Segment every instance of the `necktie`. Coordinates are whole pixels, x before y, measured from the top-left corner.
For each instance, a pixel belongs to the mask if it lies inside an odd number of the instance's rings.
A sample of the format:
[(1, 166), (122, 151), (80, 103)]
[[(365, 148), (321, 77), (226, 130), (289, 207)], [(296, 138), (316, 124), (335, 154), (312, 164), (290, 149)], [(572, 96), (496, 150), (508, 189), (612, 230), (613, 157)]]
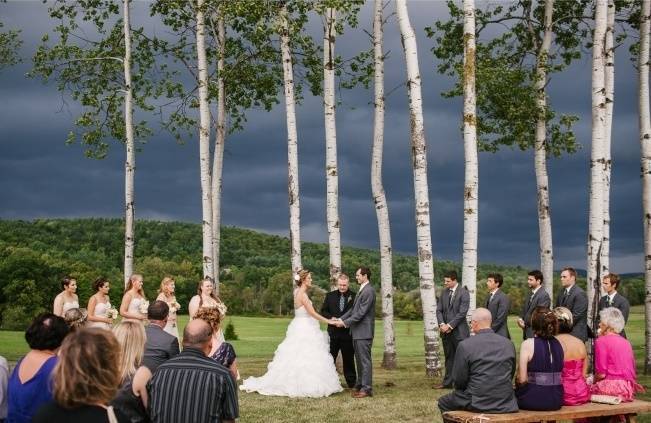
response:
[(530, 296), (528, 303), (529, 304), (531, 304), (532, 301), (535, 294), (536, 293), (532, 293)]
[(339, 307), (339, 308), (342, 313), (345, 307), (345, 298), (344, 294), (340, 294)]
[(609, 307), (612, 307), (613, 303), (613, 301), (612, 297), (608, 296), (608, 300), (607, 302)]
[(489, 298), (489, 302), (488, 300), (489, 303), (492, 302), (494, 295), (494, 293), (492, 293)]
[(452, 304), (453, 299), (454, 295), (454, 290), (450, 289), (449, 292), (450, 290), (449, 301), (448, 306), (450, 307)]

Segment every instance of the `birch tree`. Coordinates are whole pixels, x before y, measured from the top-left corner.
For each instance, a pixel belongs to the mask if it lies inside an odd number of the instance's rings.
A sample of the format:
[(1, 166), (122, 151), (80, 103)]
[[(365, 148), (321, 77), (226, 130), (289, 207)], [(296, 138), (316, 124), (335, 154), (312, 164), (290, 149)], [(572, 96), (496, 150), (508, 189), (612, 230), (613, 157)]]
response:
[[(540, 265), (546, 281), (545, 288), (552, 296), (553, 266), (553, 251), (547, 165), (547, 157), (576, 152), (578, 145), (571, 126), (579, 119), (572, 115), (557, 115), (548, 104), (546, 91), (550, 81), (549, 73), (561, 71), (580, 56), (581, 42), (587, 37), (588, 29), (583, 20), (588, 4), (586, 0), (567, 2), (555, 2), (551, 0), (536, 2), (522, 0), (506, 4), (492, 3), (475, 10), (476, 19), (475, 40), (488, 31), (497, 31), (476, 44), (475, 70), (476, 74), (477, 122), (478, 147), (480, 151), (495, 152), (504, 147), (517, 147), (522, 150), (534, 149), (534, 165), (536, 178), (539, 237)], [(449, 0), (448, 7), (451, 17), (448, 21), (436, 21), (433, 27), (426, 28), (428, 36), (435, 39), (434, 55), (441, 60), (438, 72), (457, 78), (453, 89), (443, 93), (445, 98), (464, 95), (464, 75), (463, 50), (458, 41), (464, 34), (463, 25), (466, 13)], [(555, 39), (555, 50), (551, 51), (552, 39)], [(503, 31), (505, 24), (510, 30)]]
[[(88, 157), (100, 159), (105, 157), (109, 148), (108, 139), (119, 140), (124, 146), (126, 154), (125, 165), (125, 232), (124, 273), (125, 283), (133, 272), (135, 207), (134, 190), (136, 141), (143, 141), (151, 132), (145, 121), (133, 122), (134, 107), (149, 113), (153, 108), (148, 101), (161, 90), (151, 72), (154, 61), (152, 40), (147, 38), (142, 27), (134, 30), (130, 23), (130, 0), (123, 0), (121, 11), (118, 3), (107, 0), (88, 2), (56, 1), (48, 10), (51, 18), (59, 20), (53, 31), (58, 43), (50, 46), (50, 36), (46, 33), (34, 57), (34, 67), (29, 76), (42, 78), (45, 82), (54, 81), (59, 90), (68, 94), (82, 106), (81, 114), (75, 121), (76, 130), (70, 132), (67, 142), (72, 143), (80, 140)], [(83, 21), (85, 26), (83, 30), (79, 27)]]
[(338, 184), (337, 146), (335, 108), (335, 40), (337, 35), (336, 18), (336, 9), (332, 7), (326, 7), (324, 16), (323, 65), (323, 96), (326, 151), (326, 211), (330, 264), (329, 268), (331, 289), (335, 287), (337, 278), (341, 272), (341, 250), (340, 223), (338, 207), (338, 199), (339, 195)]
[(595, 281), (600, 275), (598, 266), (601, 247), (603, 240), (604, 173), (605, 155), (604, 147), (606, 106), (605, 85), (605, 48), (608, 6), (608, 0), (596, 0), (595, 7), (594, 29), (592, 59), (592, 137), (590, 167), (590, 188), (587, 272), (588, 288), (588, 315), (591, 316), (593, 312), (593, 296), (598, 295), (595, 291)]
[(199, 127), (199, 147), (202, 213), (202, 236), (203, 272), (204, 276), (209, 276), (212, 280), (216, 280), (213, 267), (213, 219), (210, 144), (210, 113), (208, 95), (208, 64), (206, 56), (205, 33), (204, 0), (197, 0), (196, 7), (196, 41), (200, 122)]
[(649, 88), (649, 53), (651, 33), (651, 0), (643, 0), (641, 10), (639, 25), (640, 36), (638, 57), (639, 111), (639, 122), (641, 153), (641, 168), (642, 190), (644, 247), (644, 267), (646, 292), (645, 303), (645, 373), (648, 374), (651, 370), (651, 122)]
[(373, 36), (374, 58), (374, 119), (371, 178), (372, 193), (377, 216), (380, 247), (380, 270), (384, 348), (382, 367), (386, 369), (395, 369), (397, 365), (396, 358), (394, 325), (393, 318), (393, 304), (392, 249), (388, 206), (382, 180), (383, 151), (384, 137), (384, 112), (385, 108), (384, 93), (383, 13), (383, 0), (374, 0)]
[(463, 285), (468, 289), (470, 296), (470, 303), (468, 314), (469, 319), (476, 306), (477, 272), (478, 215), (478, 201), (479, 195), (478, 182), (478, 153), (476, 127), (475, 56), (476, 45), (475, 40), (475, 15), (474, 0), (463, 0), (464, 16), (464, 32), (463, 37), (464, 49), (463, 86), (464, 93), (463, 122), (464, 154), (465, 158), (464, 193), (464, 229), (462, 275)]
[(437, 331), (436, 302), (434, 284), (433, 259), (431, 237), (427, 172), (426, 145), (422, 108), (421, 83), (418, 60), (416, 38), (409, 19), (406, 0), (396, 0), (396, 10), (405, 57), (407, 72), (407, 85), (409, 100), (411, 137), (411, 148), (415, 198), (415, 210), (417, 237), (417, 244), (421, 299), (423, 311), (425, 360), (426, 374), (431, 377), (439, 374), (441, 365), (439, 357), (439, 336)]
[(602, 250), (600, 262), (601, 264), (601, 274), (605, 275), (609, 273), (610, 234), (610, 200), (611, 154), (612, 122), (613, 118), (614, 98), (614, 55), (615, 51), (614, 38), (616, 9), (614, 0), (608, 0), (607, 22), (605, 38), (605, 99), (606, 103), (604, 128), (604, 181), (603, 232)]

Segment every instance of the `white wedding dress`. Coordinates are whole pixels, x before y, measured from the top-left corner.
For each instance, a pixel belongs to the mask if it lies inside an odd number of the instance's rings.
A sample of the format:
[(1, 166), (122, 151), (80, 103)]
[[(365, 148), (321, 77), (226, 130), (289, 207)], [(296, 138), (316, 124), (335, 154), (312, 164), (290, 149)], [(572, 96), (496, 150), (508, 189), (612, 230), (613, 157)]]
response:
[(285, 338), (276, 350), (273, 360), (269, 363), (267, 373), (260, 377), (248, 377), (239, 388), (248, 392), (257, 392), (263, 395), (298, 397), (325, 397), (337, 392), (342, 392), (342, 387), (332, 357), (329, 352), (329, 339), (326, 332), (320, 330), (318, 321), (309, 315), (304, 306), (295, 309), (295, 316), (288, 327)]

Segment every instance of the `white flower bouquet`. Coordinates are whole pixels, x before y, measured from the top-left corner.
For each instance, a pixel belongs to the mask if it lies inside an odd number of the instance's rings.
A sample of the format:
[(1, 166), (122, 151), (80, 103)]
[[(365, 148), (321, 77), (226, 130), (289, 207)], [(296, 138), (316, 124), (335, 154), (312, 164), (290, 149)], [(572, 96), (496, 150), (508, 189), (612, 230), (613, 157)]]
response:
[(117, 318), (119, 314), (117, 309), (113, 307), (109, 307), (107, 310), (107, 317), (114, 320), (117, 319)]
[(218, 302), (216, 307), (221, 315), (224, 316), (226, 315), (227, 310), (227, 306), (222, 302)]
[(168, 304), (169, 308), (169, 311), (172, 313), (176, 313), (179, 309), (180, 311), (181, 306), (178, 302), (174, 301)]
[(150, 301), (144, 300), (140, 303), (139, 308), (139, 312), (142, 314), (147, 315), (148, 312), (149, 302)]

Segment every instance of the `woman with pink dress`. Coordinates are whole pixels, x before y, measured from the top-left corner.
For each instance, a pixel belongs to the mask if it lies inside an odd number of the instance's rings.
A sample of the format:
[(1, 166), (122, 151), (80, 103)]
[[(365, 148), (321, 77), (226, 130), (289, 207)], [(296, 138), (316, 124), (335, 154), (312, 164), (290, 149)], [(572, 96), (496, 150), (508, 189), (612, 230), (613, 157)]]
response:
[(644, 392), (644, 388), (637, 383), (635, 360), (630, 342), (620, 334), (625, 325), (624, 317), (619, 309), (612, 307), (607, 307), (600, 312), (599, 335), (595, 342), (595, 368), (594, 383), (591, 387), (591, 393), (618, 397), (623, 402), (633, 401), (636, 392)]
[(561, 378), (564, 390), (563, 401), (563, 405), (570, 406), (583, 404), (589, 401), (590, 397), (590, 392), (586, 380), (588, 366), (587, 351), (584, 343), (578, 338), (570, 334), (573, 326), (573, 316), (570, 310), (564, 307), (557, 307), (553, 310), (559, 323), (559, 333), (556, 337), (561, 344), (564, 354), (564, 363)]

